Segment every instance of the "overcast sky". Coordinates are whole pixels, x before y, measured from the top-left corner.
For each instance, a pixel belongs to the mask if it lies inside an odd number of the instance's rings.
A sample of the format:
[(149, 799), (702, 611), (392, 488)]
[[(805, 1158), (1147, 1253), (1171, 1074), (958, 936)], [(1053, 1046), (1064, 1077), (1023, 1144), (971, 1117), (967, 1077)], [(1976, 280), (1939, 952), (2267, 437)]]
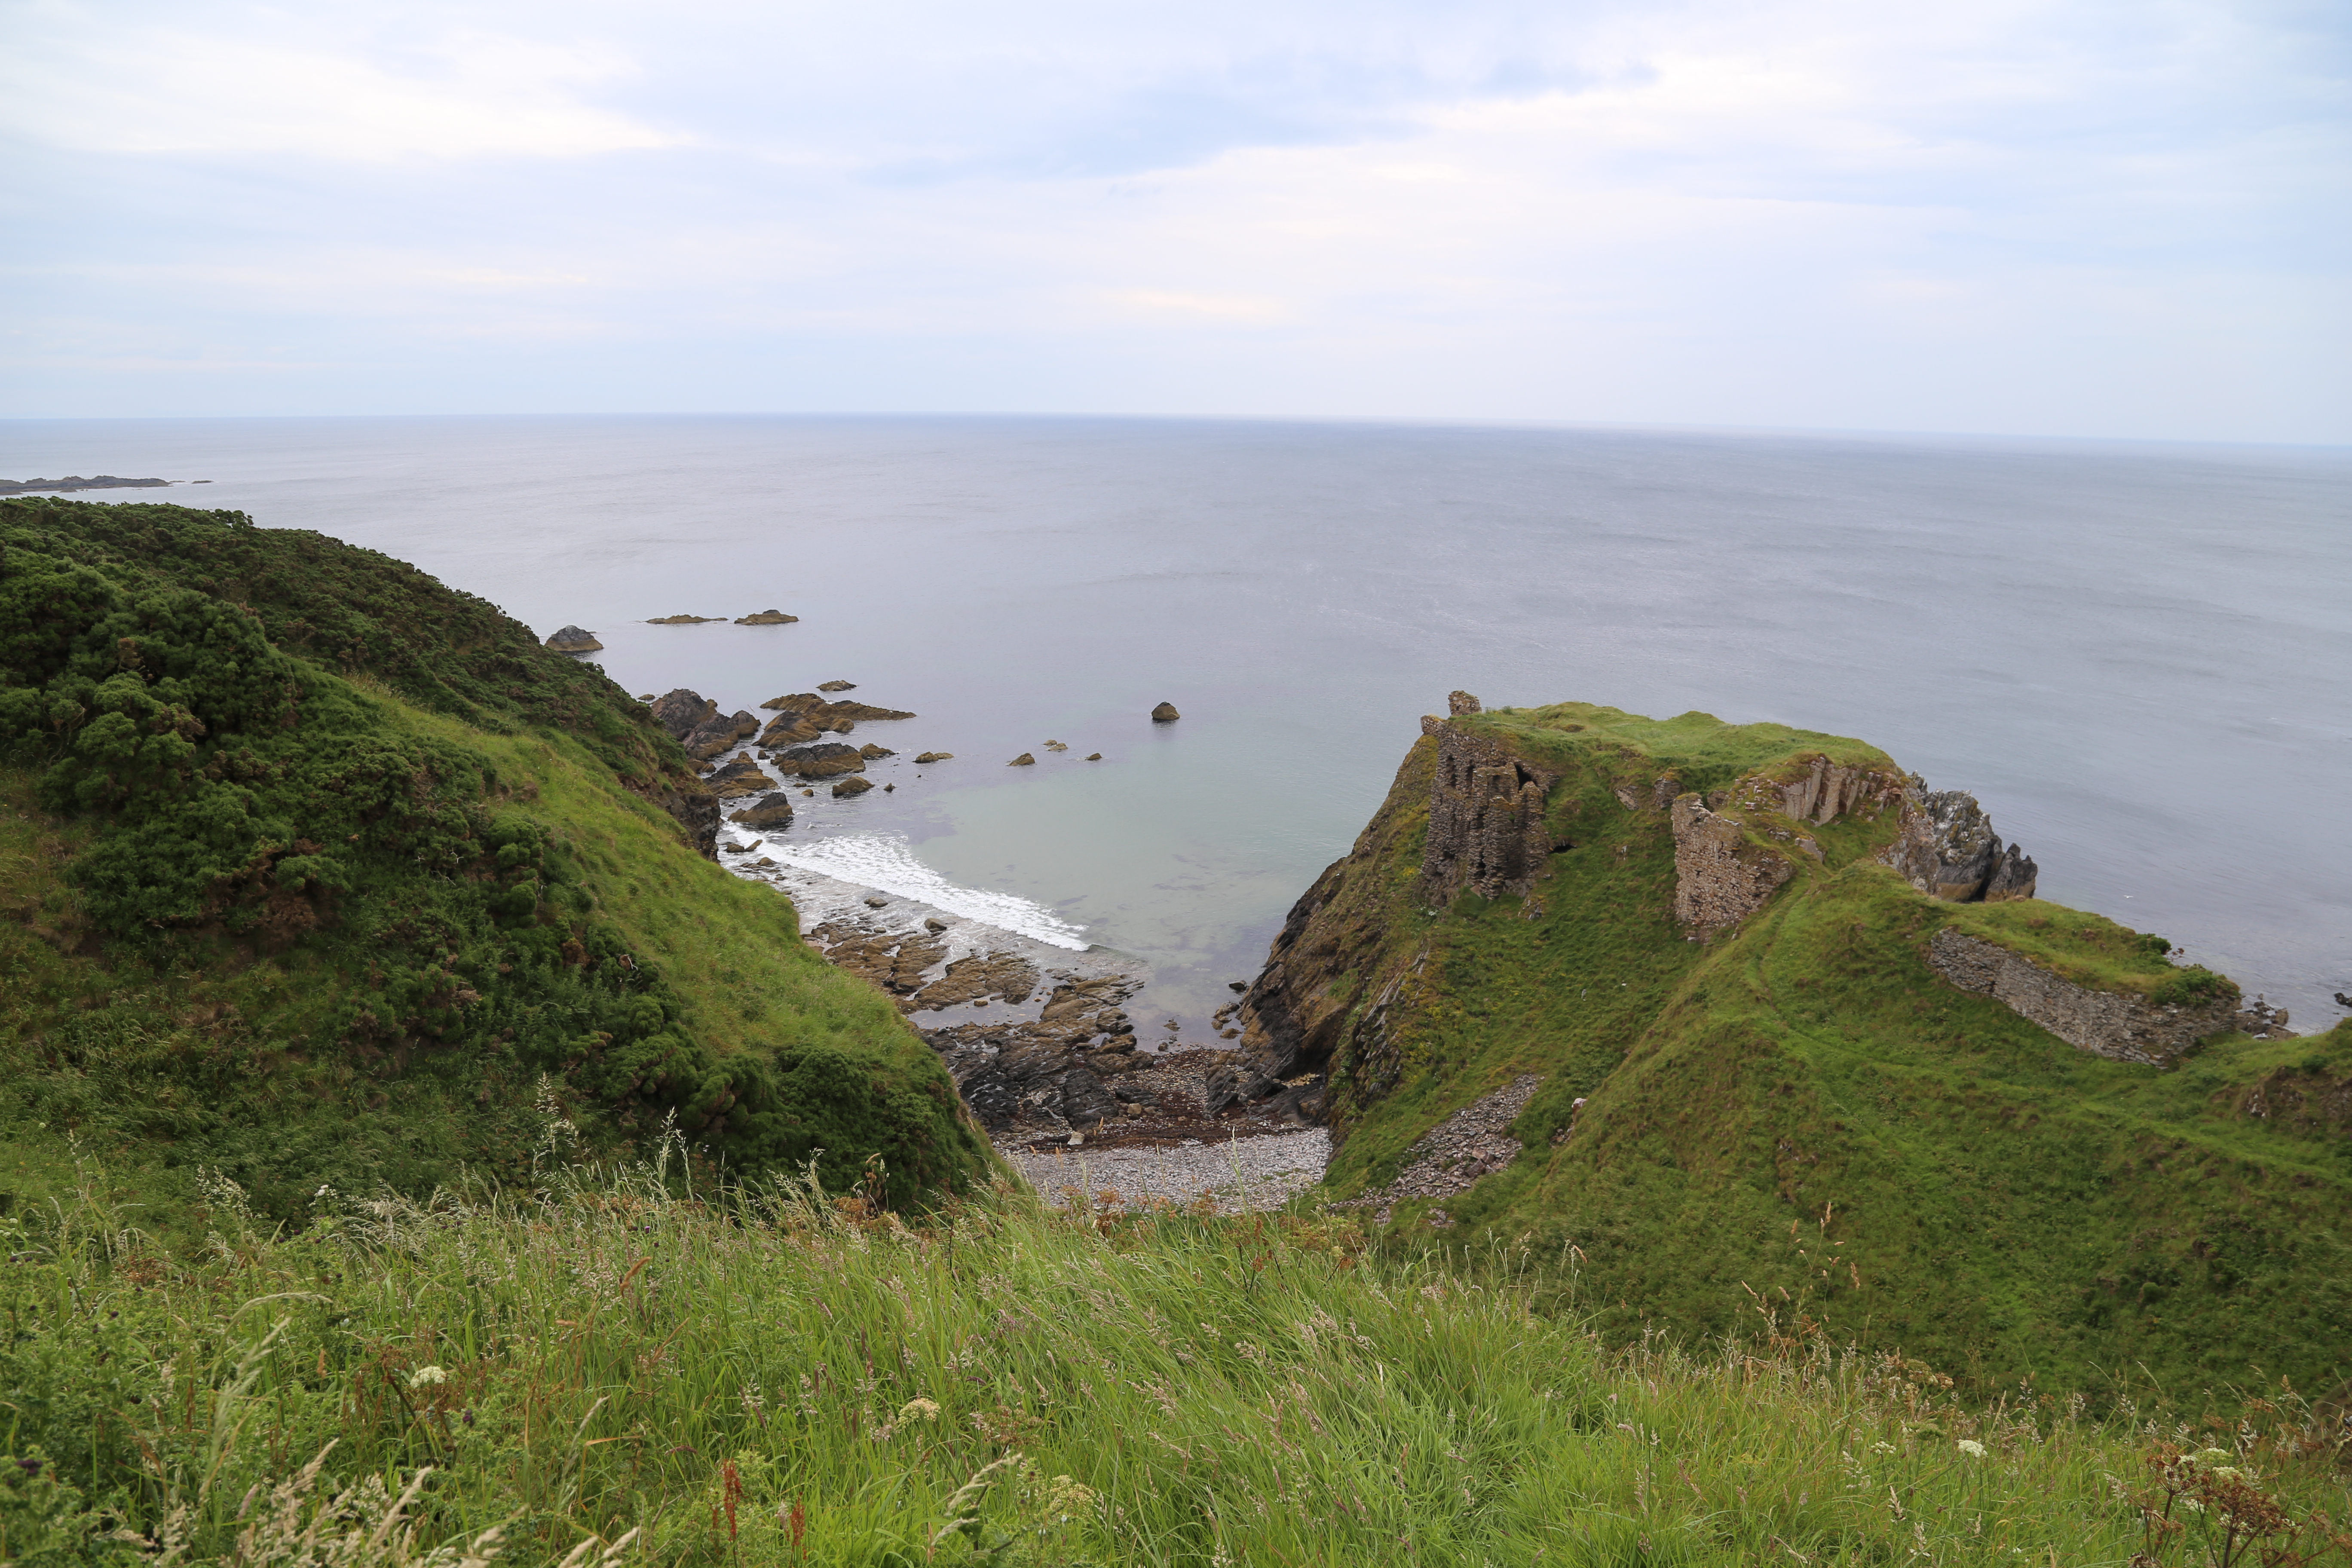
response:
[(285, 8), (209, 0), (5, 0), (0, 69), (6, 209), (0, 412), (13, 416), (769, 410), (1038, 411), (1856, 428), (2328, 443), (2351, 441), (2352, 6), (2318, 3), (1757, 0), (1529, 5), (1397, 0), (800, 4), (800, 0), (323, 0)]

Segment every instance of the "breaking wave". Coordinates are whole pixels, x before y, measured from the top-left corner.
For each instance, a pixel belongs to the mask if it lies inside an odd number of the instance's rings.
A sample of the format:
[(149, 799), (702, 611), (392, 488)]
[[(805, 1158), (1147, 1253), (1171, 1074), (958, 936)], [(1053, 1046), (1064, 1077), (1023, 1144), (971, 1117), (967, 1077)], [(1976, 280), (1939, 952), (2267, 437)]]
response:
[(1066, 922), (1045, 906), (1020, 896), (957, 886), (920, 861), (902, 837), (874, 834), (849, 834), (795, 844), (769, 839), (761, 851), (780, 864), (926, 903), (937, 909), (1061, 948), (1082, 952), (1091, 945), (1082, 935), (1083, 928)]

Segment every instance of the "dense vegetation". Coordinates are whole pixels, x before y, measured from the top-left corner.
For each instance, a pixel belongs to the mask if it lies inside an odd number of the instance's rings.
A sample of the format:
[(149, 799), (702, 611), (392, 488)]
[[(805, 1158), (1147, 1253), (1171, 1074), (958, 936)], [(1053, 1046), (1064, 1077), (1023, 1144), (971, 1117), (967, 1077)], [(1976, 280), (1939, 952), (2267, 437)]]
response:
[(1788, 1311), (1749, 1312), (1740, 1339), (1699, 1352), (1652, 1338), (1612, 1349), (1568, 1312), (1531, 1313), (1547, 1259), (1500, 1252), (1484, 1286), (1366, 1257), (1354, 1228), (1323, 1220), (1042, 1212), (1006, 1191), (982, 1194), (910, 1229), (887, 1210), (787, 1185), (696, 1198), (656, 1172), (557, 1171), (538, 1193), (444, 1194), (428, 1205), (320, 1194), (314, 1225), (292, 1239), (255, 1223), (233, 1187), (215, 1184), (202, 1258), (166, 1257), (129, 1228), (100, 1172), (53, 1212), (0, 1224), (15, 1264), (0, 1278), (10, 1424), (0, 1463), (0, 1557), (24, 1565), (164, 1560), (381, 1563), (471, 1542), (509, 1563), (804, 1563), (856, 1568), (950, 1564), (1732, 1563), (2347, 1563), (2317, 1514), (2346, 1515), (2340, 1446), (2290, 1394), (2160, 1402), (2142, 1386), (2105, 1426), (2085, 1420), (2084, 1402), (2023, 1387), (1967, 1404), (1917, 1360), (1842, 1351)]
[(2034, 1375), (2044, 1386), (2102, 1387), (2117, 1370), (2140, 1365), (2175, 1390), (2281, 1377), (2325, 1395), (2352, 1375), (2352, 1026), (2294, 1041), (2219, 1037), (2168, 1071), (2077, 1051), (1992, 1000), (1949, 987), (1926, 963), (1926, 937), (1948, 921), (2092, 984), (2150, 994), (2185, 974), (2138, 932), (2043, 900), (1957, 906), (1921, 896), (1874, 858), (1894, 830), (1894, 814), (1803, 828), (1823, 850), (1735, 934), (1694, 943), (1673, 921), (1674, 841), (1648, 788), (1662, 771), (1703, 792), (1817, 754), (1860, 764), (1883, 760), (1858, 742), (1692, 715), (1664, 722), (1572, 703), (1465, 720), (1561, 774), (1548, 805), (1559, 837), (1574, 840), (1534, 885), (1538, 913), (1515, 898), (1425, 910), (1416, 900), (1434, 742), (1421, 741), (1302, 949), (1328, 945), (1334, 994), (1360, 1013), (1386, 996), (1387, 1014), (1330, 1068), (1341, 1147), (1330, 1174), (1337, 1196), (1380, 1187), (1423, 1133), (1458, 1107), (1526, 1072), (1547, 1080), (1516, 1126), (1527, 1152), (1456, 1199), (1400, 1205), (1395, 1247), (1480, 1252), (1497, 1240), (1576, 1252), (1599, 1323), (1622, 1336), (1658, 1324), (1699, 1336), (1725, 1332), (1745, 1289), (1794, 1301), (1836, 1333), (1926, 1356), (1980, 1389)]
[(511, 1176), (530, 1168), (534, 1103), (565, 1106), (591, 1141), (613, 1144), (675, 1125), (701, 1157), (749, 1173), (809, 1160), (845, 1183), (879, 1155), (894, 1202), (968, 1184), (987, 1160), (935, 1058), (872, 990), (827, 967), (799, 941), (789, 905), (698, 857), (664, 805), (703, 793), (678, 748), (596, 668), (542, 650), (526, 626), (398, 562), (308, 531), (257, 530), (240, 515), (163, 506), (18, 500), (0, 504), (0, 967), (9, 996), (0, 1029), (8, 1190), (29, 1198), (54, 1178), (67, 1134), (153, 1171), (171, 1193), (198, 1166), (227, 1173), (269, 1214), (293, 1217), (320, 1184), (422, 1193), (467, 1169)]

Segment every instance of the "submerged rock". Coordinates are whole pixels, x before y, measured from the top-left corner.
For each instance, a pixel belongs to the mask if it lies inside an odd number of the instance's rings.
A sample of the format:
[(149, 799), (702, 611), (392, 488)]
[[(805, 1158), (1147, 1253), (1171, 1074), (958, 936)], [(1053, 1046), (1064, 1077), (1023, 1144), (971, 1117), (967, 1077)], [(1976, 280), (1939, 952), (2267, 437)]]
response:
[(592, 633), (574, 626), (565, 626), (545, 639), (545, 646), (552, 651), (567, 653), (595, 651), (602, 649), (604, 646)]

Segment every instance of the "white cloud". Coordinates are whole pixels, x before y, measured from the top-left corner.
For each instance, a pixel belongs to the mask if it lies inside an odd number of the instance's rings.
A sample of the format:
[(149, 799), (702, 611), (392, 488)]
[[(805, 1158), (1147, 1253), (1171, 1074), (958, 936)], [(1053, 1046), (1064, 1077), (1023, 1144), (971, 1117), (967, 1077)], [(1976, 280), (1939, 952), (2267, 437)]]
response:
[(267, 154), (352, 160), (571, 157), (679, 144), (684, 137), (580, 101), (576, 89), (625, 73), (626, 62), (610, 51), (479, 34), (446, 36), (395, 69), (353, 47), (152, 27), (96, 28), (85, 14), (51, 8), (43, 26), (26, 26), (0, 65), (0, 122), (32, 139), (79, 151), (137, 153)]

